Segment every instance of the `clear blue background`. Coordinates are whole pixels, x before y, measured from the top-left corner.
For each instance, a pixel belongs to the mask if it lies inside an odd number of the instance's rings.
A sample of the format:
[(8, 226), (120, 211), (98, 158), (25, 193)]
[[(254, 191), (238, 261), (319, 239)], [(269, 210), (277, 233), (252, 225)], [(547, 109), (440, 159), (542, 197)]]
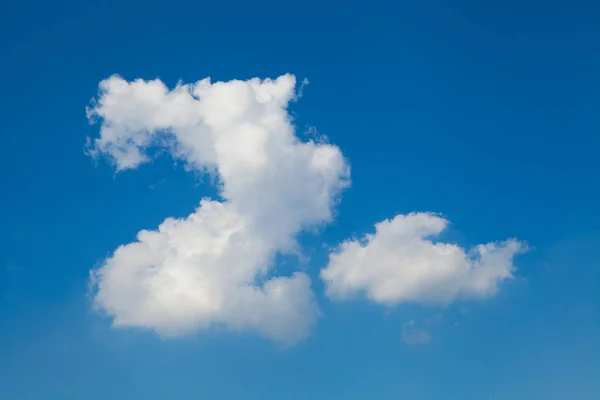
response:
[[(472, 1), (353, 2), (47, 1), (3, 1), (0, 12), (0, 399), (247, 399), (432, 399), (591, 400), (600, 398), (600, 112), (600, 4), (596, 1)], [(313, 125), (339, 145), (352, 164), (353, 187), (345, 193), (337, 220), (317, 237), (307, 236), (304, 242), (313, 259), (309, 267), (324, 314), (311, 339), (287, 351), (253, 335), (201, 333), (198, 337), (163, 342), (150, 332), (110, 329), (109, 322), (90, 311), (86, 296), (88, 271), (120, 244), (131, 241), (139, 229), (156, 227), (166, 216), (187, 216), (202, 197), (215, 191), (175, 167), (167, 157), (117, 177), (103, 160), (96, 164), (82, 153), (86, 136), (95, 135), (98, 127), (88, 125), (84, 111), (100, 80), (116, 72), (128, 79), (160, 77), (171, 86), (181, 80), (274, 77), (286, 72), (311, 80), (303, 98), (292, 107), (300, 131)], [(444, 310), (402, 306), (392, 311), (362, 301), (334, 305), (324, 298), (316, 274), (326, 261), (320, 243), (334, 244), (350, 235), (368, 232), (376, 221), (410, 210), (442, 212), (454, 223), (445, 238), (465, 246), (514, 236), (528, 241), (533, 251), (517, 259), (518, 277), (487, 302), (459, 304)], [(434, 338), (428, 346), (407, 347), (400, 339), (403, 322), (431, 318), (441, 312), (444, 320), (429, 327)]]

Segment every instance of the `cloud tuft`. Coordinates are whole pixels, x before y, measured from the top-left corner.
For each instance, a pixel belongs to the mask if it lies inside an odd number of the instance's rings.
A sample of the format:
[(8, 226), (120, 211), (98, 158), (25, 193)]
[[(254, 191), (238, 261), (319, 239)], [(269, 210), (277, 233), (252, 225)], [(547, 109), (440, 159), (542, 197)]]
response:
[(427, 330), (420, 328), (416, 325), (415, 321), (411, 320), (403, 325), (402, 333), (401, 337), (404, 343), (409, 346), (424, 345), (431, 343), (431, 334)]
[(370, 300), (391, 306), (404, 302), (447, 304), (459, 298), (486, 298), (494, 295), (502, 281), (512, 278), (514, 273), (513, 256), (526, 250), (526, 245), (514, 239), (476, 246), (467, 252), (458, 245), (432, 241), (447, 227), (448, 221), (442, 217), (431, 213), (413, 213), (405, 215), (398, 215), (390, 220), (386, 220), (375, 225), (375, 233), (366, 235), (362, 240), (349, 240), (342, 243), (339, 248), (330, 254), (328, 266), (321, 271), (321, 276), (326, 285), (327, 294), (334, 299), (342, 300), (362, 292)]

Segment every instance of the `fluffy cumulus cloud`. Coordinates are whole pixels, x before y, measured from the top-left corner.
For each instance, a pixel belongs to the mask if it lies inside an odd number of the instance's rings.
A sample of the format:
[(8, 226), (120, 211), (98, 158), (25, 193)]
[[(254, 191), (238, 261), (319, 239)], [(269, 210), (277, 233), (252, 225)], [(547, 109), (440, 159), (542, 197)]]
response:
[(486, 298), (495, 294), (501, 282), (512, 277), (515, 269), (513, 262), (514, 255), (525, 250), (525, 244), (514, 240), (478, 245), (467, 251), (455, 244), (433, 241), (448, 226), (448, 220), (432, 213), (412, 213), (407, 215), (398, 215), (390, 220), (386, 220), (375, 225), (375, 233), (366, 235), (363, 239), (343, 242), (329, 257), (329, 264), (320, 272), (329, 296), (335, 299), (345, 299), (360, 293), (373, 301), (392, 306), (402, 302), (412, 302), (430, 304), (446, 304), (457, 299)]
[[(299, 232), (329, 222), (340, 193), (349, 185), (349, 166), (338, 148), (319, 139), (299, 140), (286, 107), (298, 97), (294, 75), (284, 75), (276, 79), (216, 82), (206, 79), (169, 89), (161, 80), (125, 80), (115, 75), (101, 82), (98, 96), (88, 110), (89, 120), (100, 124), (99, 135), (87, 143), (89, 155), (108, 157), (118, 171), (134, 169), (151, 160), (158, 147), (165, 150), (191, 170), (215, 176), (220, 198), (201, 200), (195, 211), (183, 219), (168, 218), (155, 230), (139, 231), (136, 241), (120, 246), (92, 272), (94, 306), (110, 316), (115, 326), (134, 326), (152, 329), (164, 336), (177, 336), (216, 326), (232, 330), (251, 330), (284, 344), (291, 344), (307, 336), (319, 313), (309, 277), (300, 271), (288, 276), (273, 276), (272, 269), (276, 254), (297, 252), (296, 236)], [(496, 292), (501, 281), (513, 277), (513, 255), (524, 250), (524, 244), (515, 240), (479, 245), (467, 251), (454, 244), (434, 241), (449, 222), (436, 214), (413, 213), (377, 223), (375, 232), (360, 240), (348, 240), (329, 256), (329, 265), (320, 272), (329, 296), (342, 300), (359, 293), (376, 302), (392, 305), (402, 302), (447, 303), (459, 298), (486, 298)], [(423, 344), (431, 339), (428, 333), (408, 324), (403, 331), (404, 341)]]
[(349, 167), (337, 146), (315, 141), (298, 140), (287, 109), (288, 103), (296, 97), (294, 75), (285, 75), (276, 79), (218, 82), (213, 83), (207, 79), (169, 89), (159, 80), (129, 82), (115, 75), (101, 82), (99, 95), (88, 111), (89, 120), (100, 122), (100, 135), (89, 142), (88, 151), (93, 156), (104, 155), (112, 161), (118, 171), (133, 169), (151, 160), (154, 147), (164, 148), (189, 169), (217, 176), (220, 200), (203, 199), (193, 214), (181, 219), (168, 218), (155, 230), (138, 232), (137, 241), (121, 246), (92, 273), (95, 306), (112, 317), (115, 325), (152, 328), (164, 336), (184, 334), (213, 326), (219, 326), (235, 330), (253, 330), (282, 343), (292, 343), (306, 336), (319, 313), (308, 277), (300, 272), (284, 277), (274, 277), (269, 273), (276, 253), (296, 251), (295, 235), (300, 231), (330, 221), (338, 195), (349, 184)]

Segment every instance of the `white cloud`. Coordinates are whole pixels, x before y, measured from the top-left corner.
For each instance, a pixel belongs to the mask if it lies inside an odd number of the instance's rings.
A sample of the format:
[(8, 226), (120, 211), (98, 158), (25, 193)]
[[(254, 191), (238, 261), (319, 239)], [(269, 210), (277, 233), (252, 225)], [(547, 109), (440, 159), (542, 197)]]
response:
[(402, 333), (401, 337), (404, 343), (409, 346), (421, 345), (425, 345), (431, 343), (431, 334), (426, 330), (418, 327), (418, 326), (413, 319), (403, 325)]
[(93, 274), (95, 305), (112, 316), (115, 325), (153, 328), (162, 335), (179, 335), (216, 325), (237, 330), (250, 329), (283, 343), (292, 343), (305, 337), (319, 313), (306, 274), (296, 273), (290, 277), (269, 277), (274, 257), (279, 252), (292, 252), (296, 249), (295, 235), (304, 229), (330, 221), (338, 194), (349, 184), (349, 167), (337, 147), (317, 141), (302, 142), (297, 138), (287, 110), (288, 103), (295, 98), (295, 76), (285, 75), (276, 79), (221, 82), (211, 83), (208, 78), (192, 84), (181, 84), (170, 91), (160, 80), (128, 82), (117, 76), (101, 81), (99, 98), (88, 111), (89, 119), (101, 121), (100, 136), (89, 143), (88, 151), (92, 156), (106, 155), (113, 161), (118, 171), (132, 169), (151, 160), (150, 149), (157, 146), (168, 149), (173, 157), (183, 161), (186, 167), (197, 171), (214, 173), (218, 178), (221, 201), (204, 199), (194, 213), (184, 219), (166, 219), (156, 231), (140, 231), (136, 242), (120, 246)]
[(475, 298), (485, 298), (495, 294), (501, 281), (512, 278), (514, 270), (513, 255), (525, 250), (525, 244), (513, 239), (501, 242), (475, 246), (468, 252), (454, 244), (432, 241), (447, 227), (448, 221), (438, 215), (427, 213), (413, 213), (406, 215), (398, 215), (391, 220), (386, 220), (375, 225), (375, 234), (369, 234), (362, 240), (349, 240), (342, 243), (337, 250), (330, 254), (328, 266), (320, 272), (326, 286), (327, 294), (332, 298), (341, 300), (362, 292), (369, 300), (392, 306), (402, 302), (435, 303), (446, 304), (456, 299)]

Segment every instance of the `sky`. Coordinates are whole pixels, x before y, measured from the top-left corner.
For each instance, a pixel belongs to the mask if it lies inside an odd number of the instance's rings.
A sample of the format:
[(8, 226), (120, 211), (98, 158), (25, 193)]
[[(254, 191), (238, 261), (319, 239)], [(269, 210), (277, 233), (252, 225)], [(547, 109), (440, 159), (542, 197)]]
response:
[(0, 182), (0, 399), (94, 400), (199, 399), (590, 400), (600, 398), (600, 157), (600, 4), (592, 1), (568, 1), (271, 2), (114, 1), (82, 2), (4, 2), (0, 7)]

